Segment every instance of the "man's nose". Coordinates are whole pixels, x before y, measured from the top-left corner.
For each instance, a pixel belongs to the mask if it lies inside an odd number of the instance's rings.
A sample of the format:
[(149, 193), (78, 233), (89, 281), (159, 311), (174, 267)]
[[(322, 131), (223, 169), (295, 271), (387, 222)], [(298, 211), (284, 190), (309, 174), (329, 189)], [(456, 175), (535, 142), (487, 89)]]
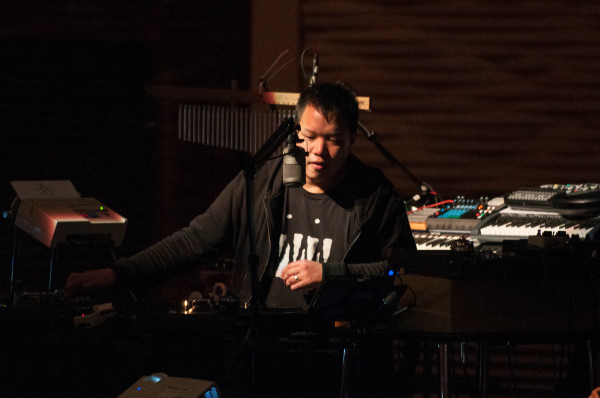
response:
[(320, 155), (325, 151), (325, 141), (322, 137), (318, 137), (310, 143), (310, 147), (309, 152), (312, 152), (313, 154)]

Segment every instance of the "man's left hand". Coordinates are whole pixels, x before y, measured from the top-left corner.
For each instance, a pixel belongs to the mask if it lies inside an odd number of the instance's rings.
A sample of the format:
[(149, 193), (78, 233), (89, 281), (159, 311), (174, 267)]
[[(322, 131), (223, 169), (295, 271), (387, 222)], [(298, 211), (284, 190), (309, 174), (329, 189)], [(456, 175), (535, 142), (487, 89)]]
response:
[(283, 269), (281, 277), (292, 290), (296, 290), (302, 288), (309, 289), (313, 289), (319, 286), (323, 278), (323, 268), (321, 263), (320, 263), (304, 259), (292, 262), (291, 262)]

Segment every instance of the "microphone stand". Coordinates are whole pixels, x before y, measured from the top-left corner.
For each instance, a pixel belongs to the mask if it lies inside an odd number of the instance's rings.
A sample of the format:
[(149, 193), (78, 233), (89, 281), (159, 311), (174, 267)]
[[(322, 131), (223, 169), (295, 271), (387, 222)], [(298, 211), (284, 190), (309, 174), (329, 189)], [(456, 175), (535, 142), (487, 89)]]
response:
[(246, 335), (245, 340), (249, 347), (251, 358), (250, 368), (251, 382), (251, 386), (255, 384), (256, 350), (256, 343), (255, 339), (257, 335), (259, 313), (265, 309), (265, 305), (260, 288), (258, 273), (258, 259), (256, 243), (256, 235), (254, 219), (254, 177), (256, 173), (279, 147), (287, 139), (292, 136), (296, 130), (296, 125), (292, 117), (287, 117), (280, 125), (277, 129), (258, 151), (254, 156), (249, 158), (244, 167), (244, 174), (246, 185), (246, 206), (249, 246), (248, 263), (250, 268), (251, 286), (251, 296), (250, 300), (251, 314), (251, 322)]
[[(406, 166), (401, 163), (385, 148), (382, 145), (376, 138), (376, 132), (367, 128), (364, 124), (359, 121), (358, 125), (361, 131), (363, 131), (367, 139), (383, 154), (386, 159), (399, 168), (404, 171), (407, 176), (418, 186), (420, 193), (410, 199), (416, 202), (425, 197), (432, 196), (439, 202), (441, 199), (435, 190), (427, 183), (410, 172)], [(418, 195), (418, 199), (414, 197)]]
[(246, 183), (247, 215), (249, 243), (249, 252), (248, 259), (251, 276), (251, 296), (250, 303), (253, 313), (260, 309), (263, 309), (264, 304), (259, 289), (258, 266), (258, 260), (256, 244), (256, 235), (254, 221), (254, 177), (256, 173), (279, 147), (287, 139), (296, 131), (296, 125), (292, 117), (289, 117), (284, 120), (273, 134), (257, 152), (256, 154), (247, 161), (244, 170), (244, 174)]

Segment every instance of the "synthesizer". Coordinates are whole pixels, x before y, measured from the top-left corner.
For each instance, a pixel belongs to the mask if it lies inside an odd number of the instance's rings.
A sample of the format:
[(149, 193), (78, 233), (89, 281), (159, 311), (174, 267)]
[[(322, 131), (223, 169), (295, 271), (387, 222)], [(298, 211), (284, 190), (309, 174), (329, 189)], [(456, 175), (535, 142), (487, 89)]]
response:
[(53, 181), (12, 181), (11, 184), (17, 193), (15, 226), (50, 248), (54, 248), (59, 244), (68, 240), (87, 239), (101, 239), (111, 242), (116, 246), (120, 246), (124, 238), (128, 220), (93, 198), (82, 198), (69, 180), (55, 180)]
[(526, 239), (531, 236), (561, 236), (571, 238), (576, 236), (582, 239), (596, 240), (600, 224), (600, 217), (595, 217), (578, 219), (568, 218), (555, 211), (540, 211), (517, 209), (508, 207), (495, 214), (476, 226), (471, 232), (471, 237), (479, 243), (496, 242), (501, 242), (505, 240)]
[(437, 233), (414, 231), (413, 236), (418, 250), (422, 251), (427, 250), (427, 251), (444, 250), (453, 250), (465, 240), (469, 244), (473, 244), (471, 237), (467, 234)]
[(428, 231), (442, 233), (452, 233), (459, 234), (470, 233), (471, 229), (496, 211), (495, 210), (504, 204), (501, 198), (489, 200), (486, 196), (477, 200), (471, 199), (466, 199), (463, 195), (458, 197), (442, 206), (433, 214), (427, 218), (426, 224)]
[(520, 240), (535, 236), (549, 236), (595, 240), (600, 239), (600, 203), (596, 211), (596, 198), (600, 198), (600, 184), (548, 184), (533, 188), (523, 188), (500, 197), (490, 199), (483, 197), (477, 200), (467, 199), (463, 196), (414, 211), (408, 212), (409, 221), (418, 250), (453, 250), (453, 246), (460, 240), (467, 240), (476, 248), (483, 244), (494, 244), (509, 240)]
[(482, 197), (478, 199), (468, 199), (463, 196), (458, 196), (453, 200), (448, 200), (426, 207), (408, 213), (408, 218), (418, 250), (456, 250), (457, 245), (474, 243), (470, 237), (471, 230), (483, 220), (488, 218), (503, 206), (503, 199)]
[(521, 188), (504, 195), (505, 207), (474, 227), (471, 232), (472, 237), (477, 243), (500, 242), (507, 240), (526, 239), (533, 236), (551, 236), (594, 240), (598, 238), (598, 230), (600, 223), (600, 183), (578, 183), (576, 184), (544, 184), (539, 186)]

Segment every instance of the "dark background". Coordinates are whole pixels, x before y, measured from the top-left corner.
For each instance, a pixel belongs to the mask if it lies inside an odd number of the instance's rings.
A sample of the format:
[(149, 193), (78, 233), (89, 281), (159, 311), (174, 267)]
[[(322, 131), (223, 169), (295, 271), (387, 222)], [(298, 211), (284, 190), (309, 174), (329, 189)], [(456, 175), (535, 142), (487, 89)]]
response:
[[(225, 184), (240, 168), (244, 154), (224, 149), (203, 147), (177, 140), (176, 121), (177, 104), (158, 104), (144, 92), (148, 84), (161, 84), (216, 88), (229, 88), (233, 79), (248, 85), (249, 5), (243, 1), (225, 1), (216, 3), (140, 1), (129, 2), (125, 5), (115, 2), (76, 2), (62, 1), (51, 5), (35, 1), (3, 3), (0, 21), (0, 202), (3, 211), (8, 209), (15, 195), (10, 181), (70, 179), (82, 197), (94, 197), (128, 219), (128, 231), (118, 255), (132, 254), (187, 223), (192, 216), (204, 210)], [(0, 246), (2, 287), (9, 279), (13, 240), (12, 223), (2, 219)], [(26, 266), (28, 256), (41, 256), (42, 268), (47, 264), (47, 249), (24, 238), (21, 265)]]

